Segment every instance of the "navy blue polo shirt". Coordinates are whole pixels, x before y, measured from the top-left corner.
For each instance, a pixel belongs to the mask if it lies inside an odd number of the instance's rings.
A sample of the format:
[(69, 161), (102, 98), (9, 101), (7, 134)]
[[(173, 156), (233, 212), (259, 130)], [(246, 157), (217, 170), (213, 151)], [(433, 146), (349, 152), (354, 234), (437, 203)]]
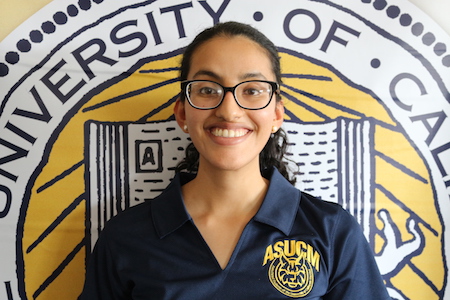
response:
[(222, 269), (193, 222), (184, 205), (180, 187), (193, 177), (186, 174), (178, 174), (164, 192), (155, 199), (129, 209), (110, 220), (101, 234), (90, 260), (84, 290), (80, 299), (86, 300), (145, 299), (285, 299), (390, 300), (374, 260), (372, 251), (354, 218), (338, 205), (320, 200), (301, 192), (292, 185), (275, 169), (269, 176), (270, 184), (267, 194), (258, 212), (245, 228), (226, 268)]

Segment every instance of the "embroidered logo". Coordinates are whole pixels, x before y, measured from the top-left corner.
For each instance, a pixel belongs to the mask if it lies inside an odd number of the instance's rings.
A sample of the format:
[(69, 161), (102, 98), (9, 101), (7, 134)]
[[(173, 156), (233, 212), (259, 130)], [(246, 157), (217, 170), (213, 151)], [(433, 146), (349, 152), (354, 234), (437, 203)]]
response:
[(315, 277), (315, 271), (319, 273), (320, 258), (320, 254), (310, 245), (302, 241), (290, 240), (279, 241), (267, 247), (264, 256), (263, 266), (270, 262), (268, 273), (269, 280), (278, 291), (287, 296), (294, 298), (299, 298), (307, 296), (311, 291), (314, 285)]

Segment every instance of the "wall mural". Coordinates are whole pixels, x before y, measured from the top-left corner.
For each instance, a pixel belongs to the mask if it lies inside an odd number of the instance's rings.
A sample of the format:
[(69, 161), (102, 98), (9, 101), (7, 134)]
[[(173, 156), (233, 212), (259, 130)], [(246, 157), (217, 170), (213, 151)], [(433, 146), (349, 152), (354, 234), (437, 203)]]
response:
[(344, 4), (325, 0), (280, 1), (234, 0), (197, 1), (175, 0), (157, 1), (70, 0), (52, 2), (17, 27), (0, 45), (0, 276), (0, 299), (76, 299), (81, 292), (87, 259), (99, 233), (107, 220), (126, 208), (153, 198), (161, 192), (174, 176), (173, 168), (183, 156), (190, 137), (178, 128), (172, 113), (179, 91), (178, 67), (183, 49), (200, 30), (221, 21), (234, 20), (251, 24), (261, 30), (280, 48), (283, 77), (282, 95), (286, 104), (284, 127), (290, 138), (289, 154), (297, 176), (298, 187), (311, 194), (340, 204), (358, 220), (373, 250), (391, 297), (398, 300), (449, 299), (448, 283), (450, 203), (450, 37), (426, 15), (407, 1), (354, 0)]

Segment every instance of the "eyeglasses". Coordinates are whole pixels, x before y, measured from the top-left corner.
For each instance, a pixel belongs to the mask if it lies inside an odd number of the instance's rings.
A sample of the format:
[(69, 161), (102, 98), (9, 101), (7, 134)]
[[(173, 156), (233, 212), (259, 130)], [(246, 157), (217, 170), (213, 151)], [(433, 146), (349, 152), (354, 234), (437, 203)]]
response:
[(190, 81), (185, 81), (181, 82), (181, 88), (191, 106), (197, 109), (206, 110), (216, 108), (221, 105), (226, 93), (229, 91), (233, 93), (236, 103), (242, 108), (250, 110), (257, 110), (262, 109), (268, 106), (274, 93), (278, 93), (279, 86), (278, 83), (270, 81), (256, 80), (245, 81), (240, 83), (233, 87), (225, 87), (218, 83), (206, 80), (194, 80)]

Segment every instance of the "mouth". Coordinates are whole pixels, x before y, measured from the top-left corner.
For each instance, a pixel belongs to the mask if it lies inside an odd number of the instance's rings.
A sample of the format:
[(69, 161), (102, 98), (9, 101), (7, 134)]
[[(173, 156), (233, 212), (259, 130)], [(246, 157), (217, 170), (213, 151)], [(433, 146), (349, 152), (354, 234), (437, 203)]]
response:
[(230, 138), (231, 138), (241, 137), (245, 135), (250, 131), (247, 129), (228, 129), (216, 128), (212, 128), (210, 132), (211, 132), (211, 134), (217, 137)]

